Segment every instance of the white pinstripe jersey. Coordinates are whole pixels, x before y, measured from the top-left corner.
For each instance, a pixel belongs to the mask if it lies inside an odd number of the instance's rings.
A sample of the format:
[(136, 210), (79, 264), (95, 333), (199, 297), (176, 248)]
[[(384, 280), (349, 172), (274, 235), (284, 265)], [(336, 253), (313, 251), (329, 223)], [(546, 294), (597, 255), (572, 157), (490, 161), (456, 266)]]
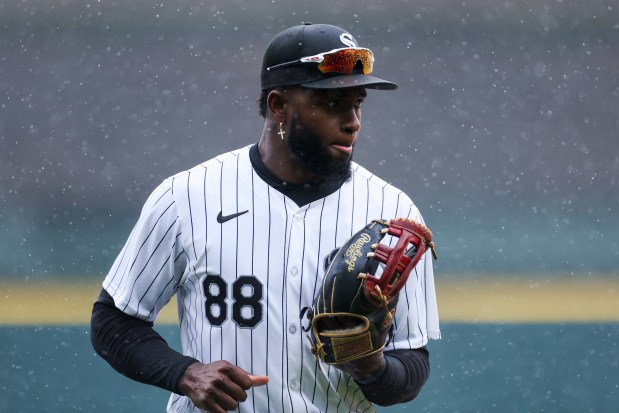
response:
[[(373, 412), (374, 408), (348, 374), (326, 364), (318, 368), (307, 337), (301, 330), (299, 316), (301, 308), (311, 305), (322, 278), (324, 257), (373, 218), (407, 217), (422, 221), (419, 211), (405, 194), (354, 163), (352, 179), (331, 195), (301, 207), (261, 180), (252, 167), (248, 147), (222, 155), (165, 180), (146, 201), (139, 219), (102, 285), (124, 313), (153, 322), (164, 305), (176, 294), (183, 353), (206, 363), (223, 358), (251, 373), (270, 376), (268, 385), (250, 389), (247, 401), (240, 404), (239, 412)], [(401, 292), (395, 320), (395, 337), (387, 349), (420, 347), (440, 336), (431, 258), (426, 255), (411, 275), (405, 289)], [(167, 412), (199, 412), (187, 397), (171, 394)], [(217, 221), (220, 212), (225, 216), (248, 211), (223, 223)]]

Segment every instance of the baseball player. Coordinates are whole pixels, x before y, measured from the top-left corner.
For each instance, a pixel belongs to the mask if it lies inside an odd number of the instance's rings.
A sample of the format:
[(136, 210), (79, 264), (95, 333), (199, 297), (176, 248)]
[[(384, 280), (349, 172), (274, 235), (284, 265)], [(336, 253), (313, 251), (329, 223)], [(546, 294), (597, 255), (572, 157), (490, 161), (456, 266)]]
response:
[[(258, 142), (219, 156), (164, 180), (147, 199), (137, 222), (106, 277), (92, 313), (91, 338), (96, 352), (118, 371), (135, 380), (171, 391), (167, 412), (307, 412), (374, 411), (374, 404), (389, 405), (411, 401), (419, 392), (429, 376), (428, 340), (440, 337), (431, 257), (423, 256), (401, 292), (395, 315), (393, 336), (384, 349), (364, 358), (335, 366), (324, 364), (314, 356), (299, 313), (312, 303), (323, 279), (325, 257), (374, 218), (402, 217), (424, 222), (419, 211), (407, 195), (351, 160), (359, 136), (361, 108), (367, 89), (394, 90), (398, 85), (372, 75), (374, 56), (370, 50), (360, 47), (352, 35), (339, 27), (321, 24), (304, 24), (290, 28), (275, 36), (265, 51), (261, 73), (260, 113), (266, 120)], [(154, 320), (174, 294), (177, 298), (182, 354), (172, 349), (153, 329)]]

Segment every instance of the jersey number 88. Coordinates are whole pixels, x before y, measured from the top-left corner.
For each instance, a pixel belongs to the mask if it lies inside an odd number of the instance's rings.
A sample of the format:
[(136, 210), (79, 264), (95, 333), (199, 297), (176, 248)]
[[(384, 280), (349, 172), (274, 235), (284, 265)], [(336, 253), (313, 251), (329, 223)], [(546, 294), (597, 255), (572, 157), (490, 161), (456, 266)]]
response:
[[(254, 328), (262, 321), (263, 310), (262, 306), (263, 290), (262, 284), (253, 276), (245, 275), (237, 278), (232, 284), (232, 296), (233, 300), (232, 309), (232, 319), (240, 328)], [(212, 326), (222, 326), (228, 317), (228, 307), (226, 302), (228, 294), (228, 285), (220, 275), (208, 275), (203, 281), (203, 287), (205, 299), (205, 310), (206, 316)]]

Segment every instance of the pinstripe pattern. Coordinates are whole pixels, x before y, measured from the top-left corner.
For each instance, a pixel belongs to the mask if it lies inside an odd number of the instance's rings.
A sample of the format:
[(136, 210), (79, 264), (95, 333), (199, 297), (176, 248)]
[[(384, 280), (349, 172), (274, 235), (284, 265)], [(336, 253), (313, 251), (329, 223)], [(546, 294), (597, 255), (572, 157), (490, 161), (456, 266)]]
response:
[[(331, 195), (300, 208), (291, 200), (269, 186), (254, 172), (249, 157), (249, 146), (223, 155), (165, 180), (146, 201), (139, 220), (105, 280), (103, 285), (124, 312), (151, 322), (175, 293), (177, 297), (183, 353), (206, 362), (223, 358), (255, 374), (266, 374), (271, 378), (268, 385), (250, 390), (248, 400), (240, 405), (239, 412), (373, 412), (374, 408), (351, 378), (336, 368), (324, 365), (319, 367), (309, 349), (309, 341), (300, 328), (298, 315), (301, 308), (311, 304), (321, 281), (323, 258), (334, 248), (344, 242), (371, 219), (401, 216), (422, 220), (419, 211), (405, 194), (373, 175), (357, 164), (353, 164), (353, 179)], [(418, 348), (439, 335), (431, 260), (424, 258), (411, 276), (399, 302), (395, 320), (396, 330), (395, 337), (389, 348)], [(198, 412), (187, 398), (172, 394), (168, 404), (168, 412)], [(220, 211), (225, 215), (249, 211), (220, 225), (215, 219)]]

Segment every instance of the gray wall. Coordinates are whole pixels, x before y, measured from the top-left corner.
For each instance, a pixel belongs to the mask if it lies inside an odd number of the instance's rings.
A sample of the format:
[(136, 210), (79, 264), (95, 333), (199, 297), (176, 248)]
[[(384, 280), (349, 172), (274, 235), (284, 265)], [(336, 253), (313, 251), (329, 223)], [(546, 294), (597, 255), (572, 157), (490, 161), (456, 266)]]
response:
[(540, 274), (619, 275), (619, 119), (619, 6), (615, 0), (523, 2), (457, 1), (220, 1), (126, 2), (36, 1), (4, 0), (0, 8), (0, 276), (98, 275), (105, 273), (128, 234), (148, 193), (164, 178), (225, 151), (257, 141), (263, 124), (254, 104), (259, 92), (259, 68), (263, 49), (277, 32), (300, 21), (326, 22), (344, 26), (377, 55), (375, 73), (401, 84), (397, 92), (371, 91), (363, 109), (364, 127), (355, 160), (411, 194), (434, 232), (440, 256), (437, 266), (439, 277), (498, 272), (530, 277)]

